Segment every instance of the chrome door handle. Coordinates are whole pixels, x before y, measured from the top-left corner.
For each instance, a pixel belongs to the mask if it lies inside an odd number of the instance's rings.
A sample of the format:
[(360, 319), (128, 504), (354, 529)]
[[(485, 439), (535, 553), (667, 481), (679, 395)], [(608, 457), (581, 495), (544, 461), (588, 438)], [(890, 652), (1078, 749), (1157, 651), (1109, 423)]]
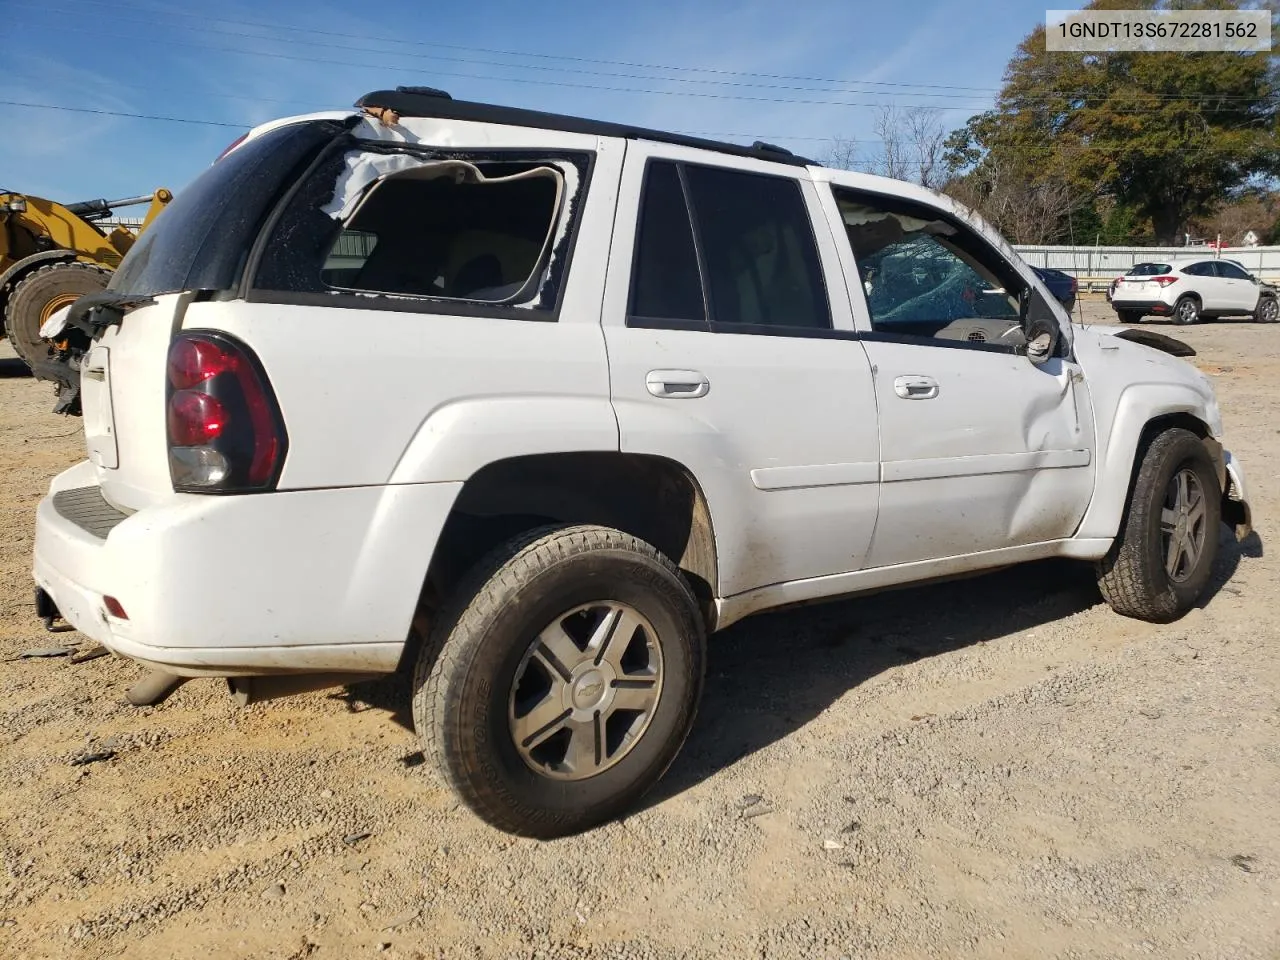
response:
[(661, 369), (650, 371), (646, 377), (646, 388), (651, 395), (658, 398), (679, 399), (698, 398), (704, 396), (709, 392), (710, 384), (708, 378), (698, 371)]
[(932, 377), (914, 375), (897, 377), (894, 381), (894, 390), (898, 397), (905, 399), (931, 399), (939, 396), (939, 384)]

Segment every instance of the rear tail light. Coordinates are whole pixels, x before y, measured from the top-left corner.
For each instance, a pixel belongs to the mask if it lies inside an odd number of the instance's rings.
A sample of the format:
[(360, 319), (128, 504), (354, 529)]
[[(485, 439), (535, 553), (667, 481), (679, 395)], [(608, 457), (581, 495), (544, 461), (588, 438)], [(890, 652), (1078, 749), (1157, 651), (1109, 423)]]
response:
[(1162, 275), (1149, 278), (1158, 284), (1163, 288), (1178, 281), (1179, 277), (1170, 275)]
[(175, 491), (197, 493), (240, 493), (272, 490), (278, 479), (287, 447), (287, 436), (274, 393), (256, 356), (241, 342), (218, 332), (183, 332), (173, 341), (168, 355), (167, 428), (171, 477)]

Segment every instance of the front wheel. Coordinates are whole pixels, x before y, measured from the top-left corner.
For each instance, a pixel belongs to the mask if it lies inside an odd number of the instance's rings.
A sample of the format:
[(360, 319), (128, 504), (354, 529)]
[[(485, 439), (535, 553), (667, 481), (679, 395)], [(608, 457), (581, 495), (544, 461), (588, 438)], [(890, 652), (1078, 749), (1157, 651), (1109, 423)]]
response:
[(546, 527), (517, 537), (476, 566), (436, 622), (416, 664), (413, 701), (415, 729), (456, 793), (482, 820), (510, 833), (545, 838), (575, 833), (620, 815), (657, 782), (678, 753), (691, 728), (704, 681), (705, 631), (693, 594), (677, 568), (652, 546), (618, 530), (595, 526)]
[(1097, 569), (1099, 588), (1113, 610), (1124, 615), (1154, 622), (1170, 622), (1179, 618), (1196, 603), (1207, 585), (1216, 556), (1221, 515), (1221, 493), (1215, 468), (1202, 441), (1189, 431), (1175, 428), (1159, 433), (1147, 447), (1133, 487), (1119, 536)]
[(1276, 323), (1280, 318), (1280, 305), (1274, 296), (1265, 296), (1260, 298), (1254, 313), (1255, 322), (1266, 323)]
[(1196, 323), (1200, 320), (1201, 308), (1200, 302), (1196, 298), (1186, 294), (1178, 300), (1173, 308), (1172, 317), (1173, 323), (1180, 325), (1191, 325)]

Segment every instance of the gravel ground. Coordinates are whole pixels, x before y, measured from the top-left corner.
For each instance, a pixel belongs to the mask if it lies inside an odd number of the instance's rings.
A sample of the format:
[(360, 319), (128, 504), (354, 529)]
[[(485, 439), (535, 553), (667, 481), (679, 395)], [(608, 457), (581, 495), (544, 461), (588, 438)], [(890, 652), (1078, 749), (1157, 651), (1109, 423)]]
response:
[[(1088, 567), (1057, 561), (743, 622), (713, 639), (707, 693), (693, 737), (662, 785), (633, 816), (580, 837), (546, 843), (514, 839), (483, 826), (458, 805), (416, 750), (403, 681), (369, 684), (238, 709), (217, 681), (193, 681), (158, 708), (130, 708), (122, 694), (141, 672), (126, 660), (12, 659), (26, 649), (84, 642), (76, 633), (45, 635), (33, 618), (29, 574), (33, 512), (49, 477), (81, 457), (79, 422), (50, 415), (51, 389), (21, 376), (15, 360), (0, 359), (0, 957), (13, 958), (361, 957), (638, 958), (711, 957), (1280, 957), (1280, 617), (1274, 607), (1280, 434), (1280, 328), (1228, 322), (1178, 331), (1218, 383), (1231, 446), (1248, 469), (1258, 534), (1241, 545), (1226, 540), (1210, 598), (1180, 622), (1160, 627), (1116, 617), (1101, 602)], [(87, 751), (111, 758), (73, 766)]]

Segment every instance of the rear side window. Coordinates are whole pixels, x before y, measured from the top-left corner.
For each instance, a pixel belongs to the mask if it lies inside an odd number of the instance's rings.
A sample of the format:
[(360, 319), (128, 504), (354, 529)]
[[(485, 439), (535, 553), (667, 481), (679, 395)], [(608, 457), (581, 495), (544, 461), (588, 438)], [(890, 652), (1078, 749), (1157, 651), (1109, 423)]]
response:
[(678, 170), (674, 162), (654, 161), (649, 166), (643, 192), (629, 310), (632, 326), (651, 326), (647, 321), (685, 321), (705, 327), (706, 314), (693, 233)]
[(1170, 265), (1162, 263), (1139, 263), (1128, 271), (1127, 276), (1141, 277), (1146, 276), (1156, 276), (1169, 273), (1171, 269)]
[(709, 167), (689, 166), (685, 169), (702, 255), (713, 320), (718, 325), (827, 329), (832, 325), (814, 236), (798, 182), (792, 179)]
[[(528, 153), (401, 152), (359, 148), (325, 162), (292, 200), (264, 248), (252, 299), (292, 301), (288, 295), (324, 295), (321, 302), (435, 312), (554, 311), (589, 168), (589, 157), (581, 154), (531, 157)], [(342, 296), (360, 296), (359, 304), (339, 302)]]
[(1215, 276), (1214, 265), (1210, 262), (1202, 262), (1188, 265), (1182, 268), (1181, 272), (1188, 275), (1206, 277), (1211, 276)]
[(125, 293), (147, 296), (190, 290), (226, 290), (237, 286), (250, 249), (270, 209), (302, 167), (320, 148), (342, 132), (341, 125), (330, 120), (286, 125), (249, 140), (217, 162), (181, 190), (138, 239), (113, 276), (108, 288)]

